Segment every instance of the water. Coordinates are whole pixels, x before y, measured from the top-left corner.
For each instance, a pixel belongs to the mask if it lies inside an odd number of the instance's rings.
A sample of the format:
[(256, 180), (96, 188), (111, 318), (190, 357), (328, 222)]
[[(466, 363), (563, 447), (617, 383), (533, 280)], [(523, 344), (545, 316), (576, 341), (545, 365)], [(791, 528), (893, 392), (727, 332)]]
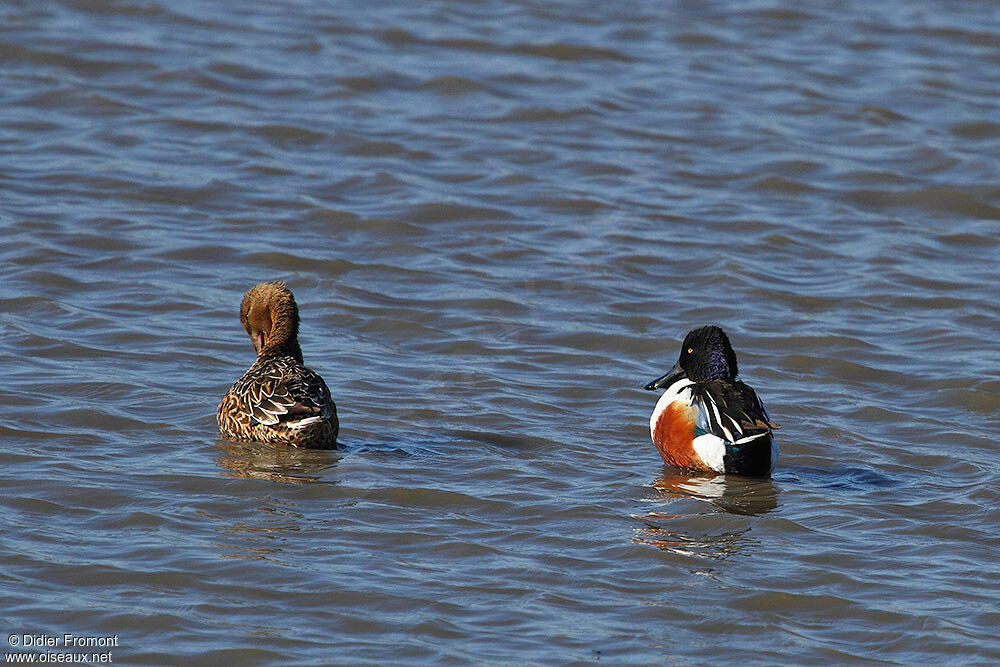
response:
[[(734, 3), (358, 3), (63, 0), (7, 3), (0, 11), (0, 334), (2, 338), (0, 617), (8, 634), (118, 636), (112, 659), (121, 664), (520, 663), (855, 663), (991, 663), (1000, 659), (998, 462), (1000, 191), (1000, 10), (980, 3)], [(646, 423), (657, 396), (640, 388), (672, 365), (684, 332), (711, 321), (730, 331), (745, 378), (767, 402), (783, 453), (773, 480), (692, 477), (662, 467)], [(254, 357), (236, 314), (244, 289), (266, 278), (287, 280), (300, 301), (305, 362), (325, 376), (339, 406), (344, 450), (331, 454), (218, 441), (214, 405)]]

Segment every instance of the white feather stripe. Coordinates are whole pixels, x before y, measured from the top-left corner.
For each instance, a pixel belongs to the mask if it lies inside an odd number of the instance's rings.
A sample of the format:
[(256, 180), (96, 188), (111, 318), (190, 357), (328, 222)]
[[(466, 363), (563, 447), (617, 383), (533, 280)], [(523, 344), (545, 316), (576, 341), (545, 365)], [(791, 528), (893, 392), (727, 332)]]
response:
[(743, 435), (743, 430), (738, 421), (733, 417), (727, 414), (725, 416), (732, 426), (732, 429), (724, 429), (726, 430), (729, 441), (734, 442), (741, 436)]
[(747, 436), (738, 440), (733, 441), (732, 444), (735, 445), (743, 444), (754, 440), (761, 437), (768, 435), (767, 431), (759, 433), (753, 435)]
[[(717, 435), (724, 436), (725, 440), (731, 442), (734, 438), (733, 432), (726, 426), (724, 420), (728, 420), (735, 424), (729, 416), (722, 413), (710, 396), (706, 396), (699, 404), (702, 411), (706, 411), (706, 423), (703, 427), (706, 431)], [(707, 413), (711, 410), (710, 414)]]
[(323, 416), (314, 416), (294, 421), (285, 422), (287, 427), (294, 429), (301, 429), (311, 424), (323, 421)]
[(713, 400), (709, 396), (704, 402), (712, 411), (714, 415), (714, 423), (719, 425), (719, 427), (724, 429), (722, 422), (722, 416), (720, 411), (718, 407)]
[(721, 427), (725, 429), (724, 423), (724, 419), (726, 416), (720, 409), (716, 403), (713, 400), (709, 399), (710, 404), (711, 404), (716, 416), (717, 421)]

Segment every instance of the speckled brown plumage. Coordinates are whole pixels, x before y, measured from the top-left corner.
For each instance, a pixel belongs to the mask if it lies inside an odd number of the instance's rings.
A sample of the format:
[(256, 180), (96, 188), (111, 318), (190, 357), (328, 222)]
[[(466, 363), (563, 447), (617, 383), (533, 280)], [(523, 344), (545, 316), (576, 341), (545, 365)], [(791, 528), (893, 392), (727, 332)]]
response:
[(221, 436), (232, 439), (282, 443), (298, 447), (329, 448), (336, 446), (339, 425), (335, 406), (325, 383), (318, 374), (304, 366), (300, 347), (297, 340), (299, 320), (297, 305), (291, 292), (283, 282), (269, 282), (256, 285), (245, 294), (241, 304), (240, 319), (258, 354), (257, 360), (229, 390), (218, 405), (217, 418)]

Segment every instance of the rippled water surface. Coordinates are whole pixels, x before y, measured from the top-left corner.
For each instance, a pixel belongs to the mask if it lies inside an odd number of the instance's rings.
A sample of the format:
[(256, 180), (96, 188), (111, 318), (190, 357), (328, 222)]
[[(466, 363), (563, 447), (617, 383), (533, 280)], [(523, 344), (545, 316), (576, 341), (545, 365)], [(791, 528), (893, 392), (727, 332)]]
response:
[[(17, 0), (0, 6), (0, 356), (5, 380), (0, 387), (0, 614), (6, 634), (118, 635), (113, 661), (126, 664), (507, 663), (706, 663), (995, 662), (1000, 660), (1000, 462), (1000, 353), (1000, 10), (988, 3), (542, 2), (382, 3)], [(655, 396), (640, 388), (672, 365), (685, 331), (711, 321), (725, 326), (735, 343), (744, 379), (756, 387), (778, 423), (782, 457), (773, 479), (690, 477), (662, 465), (647, 432)], [(267, 278), (287, 280), (299, 299), (305, 362), (325, 376), (340, 409), (343, 450), (317, 453), (218, 440), (213, 412), (220, 396), (254, 359), (236, 313), (244, 290)]]

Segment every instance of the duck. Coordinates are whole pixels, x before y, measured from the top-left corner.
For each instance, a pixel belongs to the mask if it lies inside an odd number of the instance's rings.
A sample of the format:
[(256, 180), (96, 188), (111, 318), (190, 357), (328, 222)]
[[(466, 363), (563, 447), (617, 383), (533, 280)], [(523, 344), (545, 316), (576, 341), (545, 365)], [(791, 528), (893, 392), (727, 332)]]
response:
[(295, 447), (328, 449), (336, 447), (339, 425), (336, 407), (326, 384), (321, 376), (305, 366), (298, 339), (299, 323), (298, 306), (290, 289), (282, 282), (262, 282), (250, 288), (243, 297), (240, 308), (240, 320), (257, 353), (257, 360), (224, 395), (217, 409), (217, 421), (221, 437), (232, 440), (287, 444)]
[(771, 421), (763, 404), (752, 387), (738, 379), (738, 365), (735, 352), (725, 331), (716, 324), (693, 329), (685, 336), (677, 362), (667, 373), (643, 387), (650, 391), (663, 390), (650, 417), (651, 438), (666, 464), (690, 471), (765, 477), (773, 473), (779, 454), (779, 449), (773, 438), (773, 430), (781, 427)]

